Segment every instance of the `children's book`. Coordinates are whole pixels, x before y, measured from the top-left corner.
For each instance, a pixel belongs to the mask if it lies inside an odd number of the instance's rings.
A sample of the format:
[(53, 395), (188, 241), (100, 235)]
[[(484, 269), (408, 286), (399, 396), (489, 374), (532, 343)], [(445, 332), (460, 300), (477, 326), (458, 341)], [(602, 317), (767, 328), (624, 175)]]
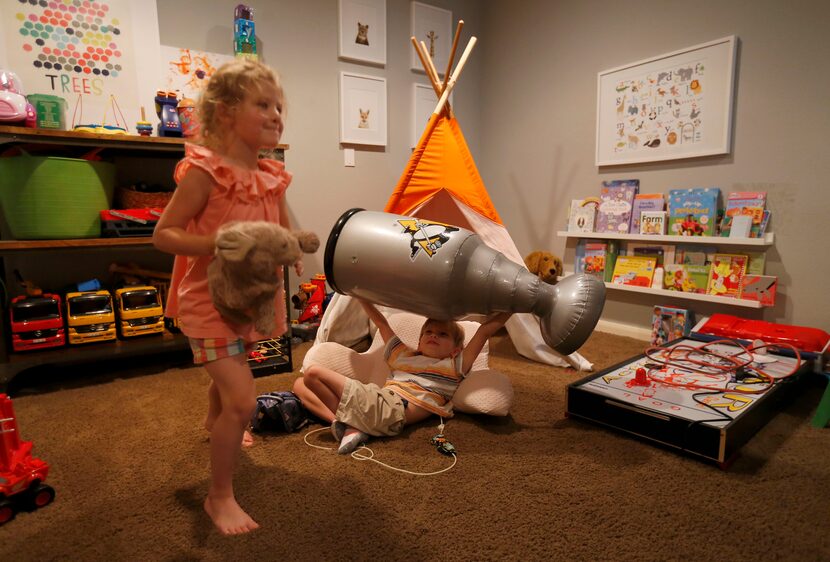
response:
[(667, 215), (667, 211), (642, 211), (640, 217), (640, 234), (651, 235), (662, 235), (666, 234)]
[(746, 273), (756, 275), (764, 275), (765, 273), (766, 252), (745, 252), (748, 257), (747, 269)]
[(773, 276), (748, 274), (744, 276), (742, 283), (742, 291), (741, 298), (751, 300), (758, 301), (765, 306), (774, 306), (777, 290), (777, 277)]
[(568, 217), (567, 232), (594, 232), (596, 211), (598, 204), (596, 198), (589, 198), (587, 199), (576, 199), (572, 200)]
[(676, 308), (658, 305), (654, 307), (651, 340), (651, 345), (661, 345), (680, 338), (689, 335), (693, 324), (693, 312), (687, 309)]
[(710, 266), (705, 265), (668, 264), (664, 268), (664, 285), (666, 289), (691, 293), (705, 293), (707, 289)]
[(711, 265), (707, 264), (705, 265), (686, 265), (686, 271), (689, 277), (688, 286), (688, 292), (698, 293), (702, 294), (706, 293), (711, 269)]
[(634, 256), (656, 257), (657, 261), (656, 266), (662, 266), (675, 263), (675, 246), (670, 244), (653, 244), (646, 242), (628, 242), (625, 246), (625, 255)]
[(606, 242), (605, 261), (605, 265), (604, 282), (611, 282), (613, 276), (613, 272), (616, 262), (616, 260), (620, 252), (620, 242), (617, 240), (609, 240)]
[(746, 255), (731, 254), (716, 254), (712, 261), (707, 288), (707, 294), (740, 298), (742, 291), (742, 280), (745, 275), (748, 258)]
[(631, 223), (629, 233), (640, 233), (640, 216), (643, 211), (663, 211), (665, 207), (664, 195), (661, 193), (654, 193), (650, 194), (637, 194), (634, 199), (632, 208)]
[(678, 244), (676, 247), (674, 263), (694, 265), (705, 265), (711, 262), (712, 258), (718, 251), (718, 247), (712, 246), (693, 244)]
[(624, 256), (622, 255), (617, 257), (616, 264), (614, 268), (611, 282), (617, 284), (647, 287), (651, 287), (654, 272), (656, 265), (656, 258), (652, 257), (638, 256)]
[(604, 242), (592, 242), (581, 239), (577, 246), (575, 253), (576, 260), (575, 269), (577, 273), (584, 273), (593, 275), (604, 281), (606, 265), (606, 252), (607, 244)]
[(689, 277), (686, 264), (666, 264), (664, 267), (664, 289), (683, 292), (692, 292), (689, 286)]
[(771, 215), (771, 210), (764, 210), (762, 221), (758, 228), (757, 236), (754, 235), (757, 233), (750, 231), (750, 237), (759, 237), (757, 238), (763, 237), (766, 231)]
[(737, 216), (746, 216), (750, 217), (750, 233), (754, 232), (754, 236), (751, 234), (747, 237), (756, 237), (762, 221), (764, 213), (766, 200), (766, 192), (733, 192), (728, 195), (726, 200), (723, 221), (721, 225), (720, 232), (720, 236), (731, 236), (732, 226)]
[(720, 189), (714, 187), (708, 188), (675, 189), (669, 191), (669, 211), (668, 234), (672, 235), (693, 236), (716, 236), (716, 230)]
[(597, 221), (596, 232), (629, 233), (634, 198), (639, 188), (639, 179), (630, 180), (623, 180), (603, 181), (600, 193), (600, 202), (597, 214)]

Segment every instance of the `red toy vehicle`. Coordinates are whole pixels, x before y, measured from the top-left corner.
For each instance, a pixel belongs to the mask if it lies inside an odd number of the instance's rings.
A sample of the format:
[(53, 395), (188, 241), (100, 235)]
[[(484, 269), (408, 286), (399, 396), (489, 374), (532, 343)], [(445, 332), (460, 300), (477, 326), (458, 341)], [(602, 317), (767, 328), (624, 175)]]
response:
[(66, 343), (66, 338), (60, 296), (53, 294), (45, 293), (39, 296), (22, 296), (14, 298), (11, 303), (11, 323), (12, 347), (14, 351), (23, 351), (62, 346)]
[(55, 491), (51, 486), (44, 484), (50, 467), (47, 463), (31, 455), (32, 441), (21, 441), (11, 399), (6, 394), (0, 394), (0, 526), (13, 519), (19, 510), (32, 511), (50, 504), (55, 496)]

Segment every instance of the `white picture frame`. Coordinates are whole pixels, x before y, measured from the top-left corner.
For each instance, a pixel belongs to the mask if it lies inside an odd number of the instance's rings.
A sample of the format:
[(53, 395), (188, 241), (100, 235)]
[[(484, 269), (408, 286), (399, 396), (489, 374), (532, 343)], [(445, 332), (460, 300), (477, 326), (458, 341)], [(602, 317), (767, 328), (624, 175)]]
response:
[(351, 144), (385, 146), (387, 142), (387, 97), (386, 80), (382, 77), (359, 74), (341, 70), (340, 77), (340, 142), (344, 144)]
[[(411, 5), (411, 35), (419, 42), (423, 41), (440, 76), (445, 74), (453, 38), (452, 29), (452, 12), (438, 7), (413, 1)], [(413, 47), (410, 54), (410, 69), (424, 72), (423, 65)]]
[[(434, 111), (439, 99), (432, 86), (427, 84), (413, 83), (413, 108), (411, 124), (411, 134), (410, 145), (414, 149), (417, 145), (431, 116)], [(453, 101), (454, 92), (450, 92), (449, 104), (452, 105)]]
[(338, 48), (338, 55), (340, 59), (368, 63), (384, 67), (386, 63), (386, 0), (338, 0), (338, 10), (339, 20), (338, 33), (339, 37)]
[(723, 154), (731, 152), (731, 138), (737, 37), (733, 35), (626, 65), (599, 72), (597, 86), (596, 166), (649, 162)]

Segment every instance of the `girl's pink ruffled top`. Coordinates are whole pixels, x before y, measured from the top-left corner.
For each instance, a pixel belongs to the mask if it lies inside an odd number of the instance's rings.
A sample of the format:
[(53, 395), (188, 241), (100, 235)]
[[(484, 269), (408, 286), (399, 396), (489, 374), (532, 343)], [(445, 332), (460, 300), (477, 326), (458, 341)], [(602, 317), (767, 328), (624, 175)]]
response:
[[(191, 168), (196, 167), (208, 173), (214, 181), (214, 187), (205, 207), (187, 227), (187, 232), (203, 235), (215, 233), (221, 225), (231, 221), (263, 220), (279, 224), (279, 202), (293, 178), (281, 162), (269, 159), (259, 159), (257, 170), (245, 169), (225, 159), (219, 154), (203, 146), (185, 144), (185, 157), (177, 164), (173, 179), (178, 183)], [(210, 297), (207, 280), (207, 267), (214, 256), (176, 256), (165, 315), (178, 318), (183, 333), (192, 338), (241, 338), (248, 342), (280, 336), (287, 330), (284, 296), (279, 294), (275, 299), (276, 311), (276, 328), (274, 334), (259, 334), (249, 325), (237, 325), (226, 322), (216, 310)]]

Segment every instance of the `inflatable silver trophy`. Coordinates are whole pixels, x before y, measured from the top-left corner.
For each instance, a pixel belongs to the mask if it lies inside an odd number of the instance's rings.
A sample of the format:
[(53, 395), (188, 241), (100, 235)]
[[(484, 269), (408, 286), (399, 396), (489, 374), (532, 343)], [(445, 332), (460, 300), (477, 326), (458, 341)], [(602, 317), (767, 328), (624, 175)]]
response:
[(605, 285), (594, 276), (578, 274), (569, 276), (555, 285), (546, 284), (525, 268), (485, 244), (477, 234), (463, 228), (402, 215), (351, 208), (339, 218), (328, 238), (324, 259), (326, 279), (336, 292), (437, 319), (457, 319), (470, 314), (488, 315), (498, 312), (532, 313), (539, 318), (543, 338), (549, 346), (564, 355), (572, 354), (584, 343), (595, 327), (605, 302)]

